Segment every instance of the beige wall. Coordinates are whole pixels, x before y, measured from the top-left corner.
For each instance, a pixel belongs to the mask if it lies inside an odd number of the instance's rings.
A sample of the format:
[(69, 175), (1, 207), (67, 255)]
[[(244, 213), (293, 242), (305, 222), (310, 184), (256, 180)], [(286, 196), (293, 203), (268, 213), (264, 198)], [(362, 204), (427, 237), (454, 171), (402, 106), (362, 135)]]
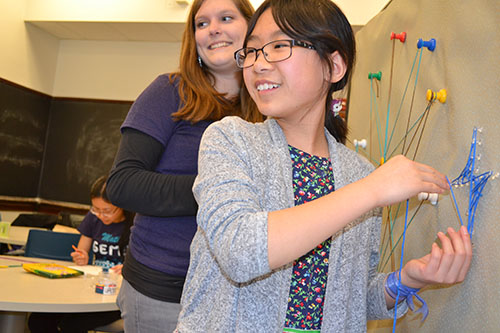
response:
[(91, 21), (144, 22), (184, 22), (187, 16), (187, 12), (188, 6), (180, 4), (175, 0), (87, 0), (83, 1), (79, 0), (23, 0), (27, 3), (26, 18), (30, 20), (71, 21)]
[(125, 42), (76, 41), (72, 40), (65, 40), (61, 42), (53, 95), (57, 97), (73, 97), (120, 100), (134, 100), (141, 91), (159, 74), (173, 71), (177, 69), (180, 49), (180, 43)]
[(59, 41), (54, 37), (24, 23), (25, 7), (25, 1), (0, 1), (0, 40), (1, 49), (0, 56), (0, 78), (6, 79), (23, 86), (29, 87), (47, 94), (52, 94), (55, 77), (59, 47)]

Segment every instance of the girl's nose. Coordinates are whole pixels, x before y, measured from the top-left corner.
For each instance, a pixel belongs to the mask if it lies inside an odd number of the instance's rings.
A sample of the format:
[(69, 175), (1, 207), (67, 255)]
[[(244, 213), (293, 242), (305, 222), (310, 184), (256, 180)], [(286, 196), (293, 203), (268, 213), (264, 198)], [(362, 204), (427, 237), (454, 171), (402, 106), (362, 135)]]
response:
[(269, 69), (272, 65), (272, 64), (267, 61), (264, 56), (264, 51), (262, 50), (259, 51), (261, 52), (257, 52), (257, 57), (254, 64), (253, 65), (254, 70), (257, 72), (258, 72)]

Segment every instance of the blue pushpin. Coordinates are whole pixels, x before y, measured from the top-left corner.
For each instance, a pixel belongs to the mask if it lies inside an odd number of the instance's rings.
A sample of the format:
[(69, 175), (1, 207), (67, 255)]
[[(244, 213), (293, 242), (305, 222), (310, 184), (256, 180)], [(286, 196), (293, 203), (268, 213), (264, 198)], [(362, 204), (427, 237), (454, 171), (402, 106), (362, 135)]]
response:
[(417, 48), (427, 47), (429, 51), (434, 51), (434, 50), (436, 46), (436, 40), (433, 38), (432, 38), (428, 41), (423, 41), (422, 39), (418, 39), (417, 46)]
[(378, 80), (379, 82), (381, 79), (382, 74), (381, 71), (380, 71), (376, 73), (371, 73), (371, 71), (368, 75), (368, 77), (370, 80), (374, 78)]

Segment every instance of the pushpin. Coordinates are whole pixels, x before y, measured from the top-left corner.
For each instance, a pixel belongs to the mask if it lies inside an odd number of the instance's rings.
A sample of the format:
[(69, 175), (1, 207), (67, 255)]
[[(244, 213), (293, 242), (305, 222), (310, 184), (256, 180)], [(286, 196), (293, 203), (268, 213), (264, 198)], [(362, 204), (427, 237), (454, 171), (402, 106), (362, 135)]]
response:
[(356, 148), (359, 147), (363, 147), (361, 148), (365, 149), (367, 145), (367, 143), (366, 139), (356, 140), (355, 138), (353, 142)]
[(380, 158), (380, 166), (382, 166), (385, 162), (385, 160), (383, 156)]
[(441, 89), (441, 90), (437, 92), (433, 92), (432, 90), (428, 89), (426, 95), (426, 99), (429, 101), (433, 101), (437, 99), (439, 102), (444, 103), (446, 102), (447, 97), (447, 93), (446, 89)]
[(418, 39), (417, 46), (417, 48), (427, 47), (429, 51), (434, 51), (434, 50), (436, 46), (436, 40), (433, 38), (432, 38), (428, 41), (423, 41), (422, 39)]
[(420, 192), (417, 197), (419, 201), (428, 200), (432, 205), (436, 205), (438, 201), (438, 193), (434, 193)]
[(380, 70), (379, 72), (375, 73), (369, 73), (368, 76), (369, 79), (373, 79), (374, 78), (380, 81), (381, 79), (382, 74)]
[(406, 39), (406, 32), (402, 32), (399, 34), (397, 34), (393, 32), (391, 32), (390, 40), (391, 38), (391, 40), (395, 39), (399, 39), (402, 43), (404, 43)]

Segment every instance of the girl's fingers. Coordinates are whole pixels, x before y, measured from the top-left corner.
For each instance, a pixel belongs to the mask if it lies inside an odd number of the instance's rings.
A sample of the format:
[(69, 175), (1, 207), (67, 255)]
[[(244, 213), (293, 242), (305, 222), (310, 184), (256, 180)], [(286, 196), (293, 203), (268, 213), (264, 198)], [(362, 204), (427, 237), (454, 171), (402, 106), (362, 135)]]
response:
[(459, 281), (460, 273), (464, 264), (465, 258), (465, 250), (463, 240), (460, 234), (454, 231), (453, 228), (448, 228), (448, 234), (452, 244), (454, 253), (453, 256), (453, 261), (446, 278), (445, 277), (445, 282), (452, 283)]
[(427, 271), (433, 275), (435, 275), (437, 271), (438, 272), (440, 265), (442, 253), (442, 251), (436, 243), (433, 243), (432, 246), (430, 255), (430, 259), (426, 267), (426, 271)]
[(442, 250), (443, 254), (441, 260), (439, 271), (436, 277), (438, 281), (450, 284), (463, 281), (464, 280), (470, 266), (470, 262), (472, 257), (472, 247), (470, 242), (470, 238), (464, 226), (462, 227), (459, 233), (452, 229), (454, 228), (448, 228), (448, 233), (449, 237), (440, 232), (438, 236), (442, 244)]
[(440, 239), (442, 247), (441, 246), (442, 251), (442, 255), (440, 265), (436, 278), (442, 282), (446, 282), (447, 277), (454, 259), (454, 251), (453, 246), (449, 238), (442, 232), (438, 232), (438, 238)]
[(82, 256), (81, 252), (72, 252), (70, 255), (74, 258), (78, 258)]
[(416, 162), (417, 168), (421, 173), (422, 181), (429, 183), (429, 186), (434, 190), (428, 192), (442, 193), (449, 190), (449, 186), (445, 176), (433, 168), (427, 165)]
[(459, 232), (461, 237), (463, 241), (465, 254), (464, 262), (459, 273), (459, 280), (462, 281), (464, 280), (470, 266), (472, 257), (472, 245), (470, 235), (467, 231), (467, 228), (464, 226), (462, 226)]

